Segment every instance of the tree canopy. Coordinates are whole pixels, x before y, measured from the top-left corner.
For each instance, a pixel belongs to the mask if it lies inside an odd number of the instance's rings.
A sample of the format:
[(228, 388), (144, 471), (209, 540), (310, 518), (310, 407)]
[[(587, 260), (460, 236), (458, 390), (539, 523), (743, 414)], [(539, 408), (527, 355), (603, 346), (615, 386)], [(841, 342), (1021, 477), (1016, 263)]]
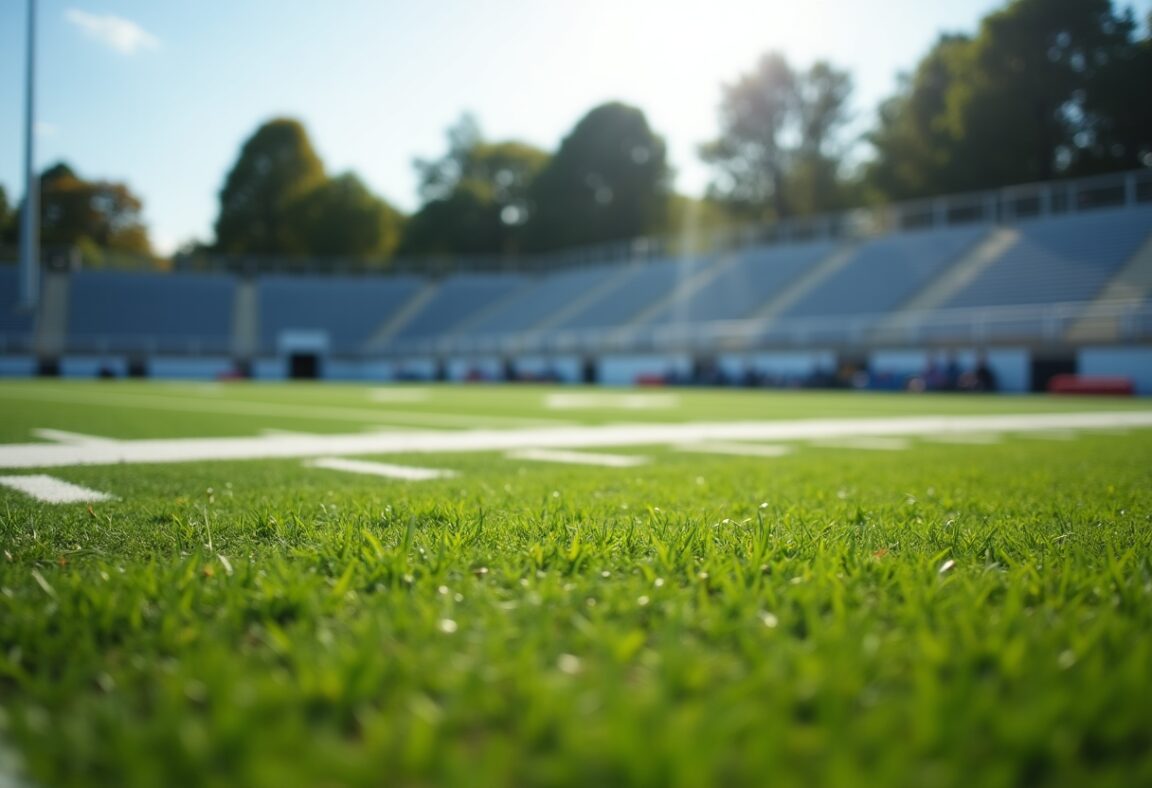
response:
[(667, 163), (665, 141), (652, 130), (642, 110), (619, 102), (609, 102), (590, 110), (563, 140), (557, 152), (536, 179), (529, 194), (535, 211), (529, 219), (526, 235), (527, 246), (537, 250), (626, 239), (660, 232), (665, 229), (671, 186), (671, 172)]
[(374, 195), (357, 175), (349, 172), (329, 179), (303, 125), (294, 119), (278, 118), (262, 124), (244, 144), (220, 194), (220, 208), (216, 226), (216, 251), (237, 254), (339, 258), (378, 262), (388, 259), (399, 244), (403, 217), (384, 200)]
[(220, 194), (220, 209), (215, 225), (217, 250), (227, 253), (275, 255), (299, 255), (307, 252), (307, 241), (301, 237), (298, 219), (299, 203), (306, 194), (325, 182), (324, 166), (315, 152), (304, 128), (297, 120), (278, 118), (265, 123), (244, 143), (237, 161), (229, 173)]
[(1137, 96), (1151, 74), (1148, 41), (1135, 40), (1136, 25), (1129, 12), (1118, 13), (1110, 0), (1015, 0), (984, 18), (977, 37), (943, 36), (903, 83), (901, 91), (881, 106), (877, 127), (869, 137), (877, 155), (866, 173), (871, 185), (886, 198), (899, 199), (956, 191), (973, 190), (1140, 166), (1152, 146), (1148, 103)]
[(50, 167), (40, 175), (40, 239), (45, 246), (94, 248), (146, 256), (151, 254), (151, 246), (143, 219), (143, 202), (123, 183), (105, 180), (90, 181), (81, 177), (66, 163), (61, 162)]
[(852, 83), (848, 74), (825, 62), (817, 62), (806, 70), (796, 71), (780, 53), (770, 53), (762, 57), (753, 70), (723, 88), (719, 114), (721, 136), (701, 147), (701, 157), (717, 171), (709, 192), (740, 215), (751, 219), (779, 218), (843, 208), (840, 170), (844, 147), (839, 135), (847, 119)]
[(292, 211), (298, 218), (298, 239), (309, 254), (323, 258), (341, 258), (365, 261), (377, 261), (389, 258), (399, 245), (402, 221), (402, 216), (387, 203), (373, 194), (354, 173), (346, 173), (327, 180), (303, 195)]
[(440, 159), (416, 160), (414, 164), (420, 177), (419, 191), (425, 203), (411, 218), (406, 228), (401, 253), (414, 255), (473, 254), (503, 254), (517, 251), (522, 241), (523, 229), (534, 211), (529, 190), (537, 175), (548, 161), (548, 153), (518, 141), (488, 142), (483, 139), (478, 123), (471, 115), (465, 115), (447, 131), (448, 149)]

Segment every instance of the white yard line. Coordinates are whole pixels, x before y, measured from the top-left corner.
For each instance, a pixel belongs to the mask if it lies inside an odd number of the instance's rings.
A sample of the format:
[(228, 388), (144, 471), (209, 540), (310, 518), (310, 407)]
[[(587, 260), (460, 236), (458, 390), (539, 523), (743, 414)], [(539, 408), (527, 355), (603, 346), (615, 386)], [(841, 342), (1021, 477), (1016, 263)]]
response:
[(810, 445), (816, 448), (851, 449), (881, 451), (899, 451), (906, 450), (909, 445), (908, 440), (902, 438), (865, 436), (867, 437), (849, 437), (829, 440), (825, 439), (811, 442)]
[(45, 475), (22, 475), (20, 476), (0, 476), (0, 485), (19, 491), (42, 502), (56, 504), (82, 502), (96, 502), (112, 500), (114, 496)]
[(401, 387), (399, 388), (375, 388), (369, 390), (368, 397), (372, 402), (395, 403), (410, 403), (423, 402), (429, 399), (430, 393), (428, 389), (422, 388), (411, 388)]
[(640, 410), (663, 409), (677, 407), (680, 401), (678, 395), (666, 393), (602, 393), (578, 392), (576, 393), (554, 393), (544, 396), (544, 406), (550, 409), (607, 409)]
[(117, 442), (113, 439), (104, 437), (47, 428), (37, 428), (32, 430), (33, 436), (56, 443), (71, 445), (104, 445)]
[(367, 475), (372, 475), (411, 481), (419, 481), (454, 477), (456, 472), (449, 470), (419, 467), (328, 457), (306, 462), (307, 466)]
[(506, 455), (509, 459), (513, 459), (568, 464), (574, 464), (621, 468), (626, 467), (633, 467), (644, 464), (648, 461), (647, 457), (632, 455), (621, 455), (579, 452), (551, 449), (526, 449), (510, 452)]
[(682, 444), (674, 447), (683, 452), (708, 453), (740, 456), (761, 457), (781, 457), (793, 452), (793, 446), (778, 444), (760, 444), (733, 442), (722, 442), (715, 441), (690, 444)]
[(715, 441), (780, 442), (877, 436), (904, 437), (979, 432), (1027, 432), (1047, 430), (1152, 427), (1152, 411), (982, 416), (960, 416), (633, 425), (578, 426), (512, 430), (424, 431), (307, 436), (129, 440), (109, 444), (72, 446), (40, 444), (0, 444), (0, 468), (64, 467), (68, 466), (342, 456), (379, 454), (487, 452), (532, 448), (583, 449), (649, 445), (670, 445)]

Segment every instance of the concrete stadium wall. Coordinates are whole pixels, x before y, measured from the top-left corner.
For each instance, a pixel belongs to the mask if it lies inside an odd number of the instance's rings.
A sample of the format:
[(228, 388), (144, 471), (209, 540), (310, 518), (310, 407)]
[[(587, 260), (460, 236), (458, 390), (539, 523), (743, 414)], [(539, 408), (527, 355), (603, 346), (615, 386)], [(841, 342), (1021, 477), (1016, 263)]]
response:
[(28, 356), (4, 356), (0, 358), (0, 377), (29, 377), (35, 375), (37, 366), (35, 358)]
[(1079, 375), (1119, 376), (1133, 379), (1138, 395), (1152, 395), (1152, 348), (1099, 347), (1081, 349), (1078, 355)]

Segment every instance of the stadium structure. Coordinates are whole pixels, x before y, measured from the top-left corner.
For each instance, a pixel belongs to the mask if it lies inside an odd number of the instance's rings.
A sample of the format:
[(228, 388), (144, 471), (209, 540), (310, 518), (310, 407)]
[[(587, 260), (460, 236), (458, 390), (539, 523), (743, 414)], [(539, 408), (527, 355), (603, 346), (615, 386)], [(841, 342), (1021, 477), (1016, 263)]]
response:
[(258, 379), (400, 380), (534, 379), (611, 384), (676, 381), (773, 385), (837, 384), (898, 389), (939, 359), (964, 368), (985, 357), (1004, 391), (1043, 391), (1057, 374), (1125, 377), (1138, 393), (1152, 394), (1152, 169), (1103, 177), (1028, 185), (785, 222), (691, 244), (660, 238), (537, 258), (396, 264), (386, 273), (336, 268), (320, 275), (300, 261), (221, 259), (206, 267), (179, 259), (172, 273), (81, 270), (58, 264), (43, 269), (40, 306), (35, 315), (18, 310), (16, 266), (0, 266), (0, 375), (90, 377), (98, 374), (190, 379), (242, 374)]

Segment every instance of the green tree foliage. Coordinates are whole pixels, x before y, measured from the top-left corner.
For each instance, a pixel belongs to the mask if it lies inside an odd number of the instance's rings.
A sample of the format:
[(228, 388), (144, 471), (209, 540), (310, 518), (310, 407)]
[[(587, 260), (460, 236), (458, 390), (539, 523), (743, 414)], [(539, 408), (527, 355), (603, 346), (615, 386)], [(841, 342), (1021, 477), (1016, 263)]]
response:
[(402, 218), (388, 203), (372, 194), (359, 178), (350, 172), (327, 180), (306, 193), (295, 203), (293, 212), (298, 218), (297, 233), (309, 255), (367, 261), (380, 261), (390, 257), (399, 243)]
[(1150, 72), (1146, 43), (1134, 39), (1136, 27), (1130, 13), (1116, 13), (1110, 0), (1016, 0), (985, 18), (976, 37), (944, 36), (904, 82), (901, 91), (882, 106), (878, 126), (870, 137), (877, 156), (866, 174), (871, 185), (886, 197), (898, 199), (951, 191), (978, 189), (1138, 166), (1151, 141), (1145, 92)]
[(473, 116), (465, 115), (447, 133), (449, 150), (438, 160), (416, 160), (415, 165), (420, 177), (420, 194), (425, 203), (407, 224), (401, 253), (414, 255), (495, 254), (516, 252), (521, 244), (523, 229), (532, 214), (530, 188), (536, 176), (548, 161), (548, 155), (535, 147), (515, 141), (485, 142)]
[(2, 185), (0, 185), (0, 244), (9, 244), (15, 242), (15, 227), (16, 215), (12, 208), (6, 191)]
[(853, 87), (849, 75), (822, 61), (803, 71), (796, 71), (780, 53), (770, 53), (762, 57), (754, 69), (723, 89), (720, 111), (721, 136), (701, 148), (701, 157), (718, 171), (709, 192), (739, 215), (749, 219), (778, 218), (825, 211), (845, 207), (840, 172), (844, 149), (840, 134), (848, 118), (847, 108)]
[(151, 254), (151, 247), (142, 215), (143, 203), (125, 184), (111, 181), (89, 181), (82, 178), (66, 163), (58, 163), (45, 171), (40, 178), (40, 240), (45, 246), (72, 247), (147, 256)]
[(244, 144), (220, 194), (220, 210), (216, 225), (215, 251), (224, 253), (348, 259), (381, 262), (391, 256), (399, 242), (403, 217), (384, 200), (376, 196), (352, 172), (328, 178), (303, 126), (296, 120), (281, 118), (265, 122)]
[(325, 175), (323, 166), (313, 147), (303, 126), (294, 119), (278, 118), (263, 124), (244, 144), (237, 161), (227, 177), (220, 194), (220, 210), (215, 226), (217, 250), (225, 253), (269, 255), (302, 255), (308, 252), (306, 239), (302, 237), (298, 220), (299, 202), (306, 194), (324, 183)]
[(540, 250), (626, 239), (665, 231), (666, 227), (671, 176), (666, 160), (666, 147), (663, 139), (651, 129), (642, 110), (613, 101), (596, 107), (585, 115), (562, 142), (559, 150), (537, 178), (530, 192), (535, 211), (528, 223), (526, 240), (531, 249)]

